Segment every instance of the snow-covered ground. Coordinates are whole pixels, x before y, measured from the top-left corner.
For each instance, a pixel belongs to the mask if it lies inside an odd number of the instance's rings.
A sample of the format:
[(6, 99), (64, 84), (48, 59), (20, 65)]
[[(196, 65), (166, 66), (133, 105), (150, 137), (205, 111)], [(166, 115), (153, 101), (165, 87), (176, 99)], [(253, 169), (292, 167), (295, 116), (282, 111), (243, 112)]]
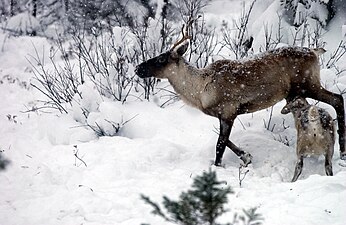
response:
[[(103, 102), (101, 107), (103, 115), (111, 117), (120, 112), (125, 120), (132, 118), (124, 127), (118, 136), (97, 138), (94, 133), (74, 120), (73, 114), (63, 115), (56, 113), (21, 113), (35, 104), (36, 100), (44, 97), (29, 85), (33, 75), (31, 67), (25, 57), (35, 54), (33, 46), (40, 50), (49, 51), (50, 43), (42, 37), (13, 37), (8, 39), (4, 33), (0, 33), (0, 47), (4, 47), (0, 54), (0, 147), (3, 155), (12, 161), (6, 171), (0, 172), (0, 225), (38, 225), (71, 224), (104, 225), (108, 224), (131, 225), (144, 223), (157, 224), (170, 224), (150, 214), (151, 208), (140, 199), (140, 194), (148, 195), (154, 201), (161, 202), (163, 194), (176, 199), (181, 192), (189, 188), (195, 176), (210, 168), (216, 171), (219, 179), (224, 181), (234, 189), (235, 194), (230, 195), (227, 207), (230, 211), (223, 216), (220, 222), (232, 222), (233, 213), (252, 207), (258, 207), (258, 212), (264, 216), (264, 224), (299, 225), (346, 225), (346, 170), (339, 158), (339, 147), (336, 141), (333, 163), (334, 177), (325, 177), (323, 157), (318, 159), (312, 158), (305, 159), (303, 173), (295, 184), (290, 182), (293, 175), (295, 160), (295, 130), (292, 115), (280, 115), (284, 101), (274, 106), (271, 124), (272, 131), (268, 131), (263, 125), (269, 121), (270, 109), (240, 116), (234, 126), (231, 137), (234, 142), (255, 157), (240, 187), (238, 178), (240, 161), (231, 151), (226, 150), (223, 161), (224, 167), (218, 168), (212, 166), (214, 158), (218, 123), (217, 119), (209, 117), (179, 101), (162, 109), (153, 102), (130, 101), (122, 104), (115, 102)], [(336, 78), (334, 72), (325, 69), (321, 71), (322, 82), (329, 89), (336, 92), (346, 87), (346, 72)], [(216, 1), (214, 6), (209, 6), (210, 17), (221, 18), (226, 17), (228, 12), (224, 9), (231, 6), (235, 2)], [(331, 32), (341, 31), (340, 23), (334, 25)], [(324, 107), (335, 117), (335, 113), (330, 106), (320, 104)], [(328, 34), (330, 40), (338, 39), (336, 35)], [(345, 56), (339, 64), (346, 65)], [(85, 164), (74, 156), (76, 152)], [(271, 1), (264, 1), (263, 9)]]

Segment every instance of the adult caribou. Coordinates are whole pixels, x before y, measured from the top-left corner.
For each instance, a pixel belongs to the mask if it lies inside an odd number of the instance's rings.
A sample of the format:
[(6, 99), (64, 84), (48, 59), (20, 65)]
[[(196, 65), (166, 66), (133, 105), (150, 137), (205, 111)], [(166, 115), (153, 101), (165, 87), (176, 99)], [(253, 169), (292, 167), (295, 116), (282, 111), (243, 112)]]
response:
[(153, 77), (167, 79), (185, 103), (197, 108), (206, 114), (218, 118), (220, 122), (220, 131), (216, 147), (216, 154), (215, 165), (220, 167), (225, 147), (229, 147), (246, 165), (251, 162), (252, 156), (235, 145), (229, 138), (235, 118), (241, 114), (254, 112), (271, 106), (284, 99), (288, 102), (292, 101), (296, 96), (318, 100), (333, 106), (337, 113), (340, 154), (341, 159), (346, 160), (345, 143), (345, 121), (344, 104), (342, 95), (330, 92), (322, 87), (320, 81), (320, 70), (318, 56), (326, 51), (322, 48), (312, 49), (301, 47), (285, 47), (268, 51), (245, 60), (219, 60), (202, 69), (198, 69), (188, 64), (183, 57), (188, 48), (189, 42), (188, 27), (187, 25), (184, 33), (184, 26), (182, 30), (183, 36), (170, 50), (144, 62), (136, 67), (136, 74), (141, 78)]

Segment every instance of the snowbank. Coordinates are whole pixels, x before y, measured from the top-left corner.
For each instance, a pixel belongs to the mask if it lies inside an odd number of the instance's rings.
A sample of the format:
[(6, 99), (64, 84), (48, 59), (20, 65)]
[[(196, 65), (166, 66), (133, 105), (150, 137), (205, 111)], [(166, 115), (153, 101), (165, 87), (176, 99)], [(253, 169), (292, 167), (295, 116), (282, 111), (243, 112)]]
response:
[[(35, 101), (44, 97), (34, 89), (21, 84), (21, 82), (28, 82), (33, 75), (25, 58), (29, 54), (36, 54), (30, 43), (33, 42), (39, 50), (49, 51), (50, 45), (45, 39), (32, 37), (8, 38), (0, 55), (0, 125), (0, 150), (11, 162), (7, 170), (0, 172), (0, 224), (12, 225), (69, 224), (105, 225), (109, 224), (130, 225), (143, 223), (158, 224), (170, 224), (152, 215), (150, 207), (140, 200), (140, 194), (149, 195), (155, 202), (160, 202), (163, 194), (174, 198), (191, 185), (193, 177), (210, 168), (216, 171), (219, 178), (234, 188), (235, 194), (230, 196), (228, 207), (231, 211), (224, 215), (221, 222), (231, 222), (233, 213), (244, 208), (256, 207), (265, 219), (264, 224), (300, 225), (320, 225), (324, 224), (343, 225), (346, 219), (346, 172), (343, 162), (339, 161), (338, 142), (335, 146), (335, 154), (333, 158), (334, 177), (324, 176), (324, 158), (309, 158), (304, 161), (304, 170), (297, 183), (289, 183), (293, 175), (295, 158), (295, 129), (292, 115), (281, 115), (280, 111), (286, 102), (281, 102), (274, 106), (272, 116), (269, 109), (241, 116), (235, 122), (231, 137), (236, 144), (253, 155), (253, 163), (247, 168), (248, 172), (240, 187), (238, 178), (240, 161), (231, 151), (226, 150), (223, 162), (225, 167), (217, 168), (213, 166), (218, 125), (217, 119), (209, 117), (179, 101), (164, 108), (159, 108), (155, 102), (141, 102), (137, 101), (121, 103), (99, 98), (90, 83), (80, 87), (84, 97), (79, 99), (75, 98), (68, 115), (64, 115), (48, 112), (19, 113), (37, 105)], [(322, 69), (321, 74), (322, 84), (329, 90), (337, 92), (346, 88), (346, 73), (336, 76), (334, 70)], [(111, 133), (113, 128), (107, 121), (128, 121), (121, 130), (112, 137), (98, 137), (85, 123), (93, 124), (97, 123)], [(221, 18), (229, 17), (230, 11), (224, 10), (235, 2), (220, 1), (214, 3), (223, 7), (215, 9), (215, 24)], [(253, 29), (260, 33), (264, 17), (252, 22)], [(319, 104), (326, 109), (335, 117), (335, 112), (330, 106)], [(81, 106), (89, 112), (88, 117), (84, 116)], [(335, 32), (329, 40), (335, 40), (339, 38)], [(276, 17), (268, 11), (263, 15)], [(0, 34), (0, 40), (5, 40), (4, 34)], [(270, 11), (270, 1), (265, 1)], [(234, 8), (234, 13), (239, 12), (239, 8)], [(345, 57), (340, 64), (346, 64)], [(8, 80), (6, 74), (13, 78)]]

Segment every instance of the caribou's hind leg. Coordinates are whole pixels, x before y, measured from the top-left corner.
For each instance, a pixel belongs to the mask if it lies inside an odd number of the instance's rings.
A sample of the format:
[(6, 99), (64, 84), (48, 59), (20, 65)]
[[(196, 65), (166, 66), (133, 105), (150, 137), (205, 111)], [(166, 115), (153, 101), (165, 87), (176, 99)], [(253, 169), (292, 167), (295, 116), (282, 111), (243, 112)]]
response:
[(228, 121), (227, 122), (221, 119), (219, 119), (220, 123), (220, 132), (216, 148), (216, 154), (215, 165), (217, 166), (221, 166), (222, 159), (226, 146), (230, 148), (243, 162), (246, 167), (249, 163), (251, 163), (252, 158), (251, 154), (248, 153), (242, 150), (229, 140), (229, 138), (233, 124), (234, 120)]
[(326, 103), (334, 107), (335, 110), (337, 115), (338, 129), (339, 138), (340, 152), (340, 157), (342, 160), (346, 160), (345, 141), (345, 114), (344, 103), (342, 95), (337, 94), (330, 92), (326, 90), (322, 87), (315, 89), (311, 88), (308, 96), (306, 96)]
[(232, 142), (229, 139), (227, 142), (227, 147), (229, 147), (243, 162), (244, 166), (246, 166), (251, 163), (252, 159), (253, 158), (251, 154), (242, 150)]

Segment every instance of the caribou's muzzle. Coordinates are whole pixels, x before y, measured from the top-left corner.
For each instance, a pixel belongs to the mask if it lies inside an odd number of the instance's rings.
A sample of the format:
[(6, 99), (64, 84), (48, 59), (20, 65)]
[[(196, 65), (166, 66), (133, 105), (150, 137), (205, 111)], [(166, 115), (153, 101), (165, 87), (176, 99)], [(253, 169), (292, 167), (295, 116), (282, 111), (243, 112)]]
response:
[(151, 77), (151, 76), (147, 68), (148, 67), (142, 64), (144, 63), (137, 65), (135, 69), (135, 71), (136, 75), (140, 77), (141, 78), (146, 78)]

